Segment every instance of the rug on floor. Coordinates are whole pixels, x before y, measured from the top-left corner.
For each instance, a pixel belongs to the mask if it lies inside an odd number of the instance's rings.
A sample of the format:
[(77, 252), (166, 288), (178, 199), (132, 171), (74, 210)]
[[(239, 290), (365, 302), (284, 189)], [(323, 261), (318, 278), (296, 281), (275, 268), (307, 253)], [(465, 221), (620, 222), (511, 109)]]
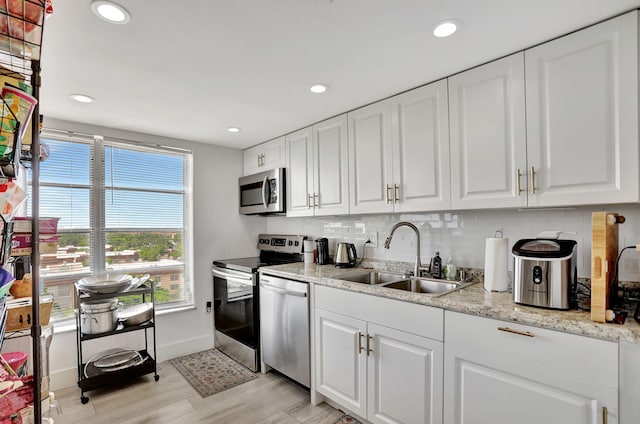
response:
[(362, 424), (362, 423), (349, 415), (344, 415), (338, 419), (334, 424)]
[(202, 397), (206, 397), (249, 381), (255, 379), (256, 375), (251, 371), (230, 358), (215, 348), (176, 358), (170, 360), (170, 362), (185, 378)]

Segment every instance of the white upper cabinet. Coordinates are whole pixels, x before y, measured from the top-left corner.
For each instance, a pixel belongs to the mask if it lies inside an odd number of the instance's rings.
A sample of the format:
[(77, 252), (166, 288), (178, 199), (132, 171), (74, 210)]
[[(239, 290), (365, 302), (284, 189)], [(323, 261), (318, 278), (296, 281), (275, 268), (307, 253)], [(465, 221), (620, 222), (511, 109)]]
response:
[(393, 186), (392, 161), (391, 110), (389, 101), (381, 101), (348, 113), (349, 146), (350, 204), (351, 213), (388, 212), (393, 210), (392, 195)]
[(350, 202), (352, 213), (399, 212), (449, 209), (450, 205), (449, 187), (448, 109), (446, 80), (442, 80), (354, 111), (349, 113)]
[(287, 216), (311, 216), (348, 214), (349, 208), (347, 125), (347, 119), (346, 114), (319, 123), (286, 136), (286, 145), (288, 161), (287, 190)]
[(281, 137), (247, 149), (243, 151), (243, 175), (249, 175), (276, 168), (286, 166), (285, 151), (285, 137)]
[(399, 212), (450, 209), (449, 132), (448, 111), (447, 80), (442, 80), (391, 98), (393, 156), (394, 211)]
[(518, 53), (513, 55), (461, 73), (449, 78), (449, 85), (451, 148), (451, 201), (453, 209), (527, 206), (526, 181), (526, 139), (525, 118), (524, 53)]
[(625, 202), (639, 201), (638, 147), (638, 13), (634, 11), (525, 51), (527, 133), (529, 172), (534, 171), (534, 177), (530, 184), (529, 206), (541, 206)]
[(313, 126), (313, 130), (314, 184), (313, 194), (315, 199), (314, 206), (314, 212), (315, 216), (345, 214), (349, 213), (348, 146), (347, 121), (347, 114), (324, 121)]

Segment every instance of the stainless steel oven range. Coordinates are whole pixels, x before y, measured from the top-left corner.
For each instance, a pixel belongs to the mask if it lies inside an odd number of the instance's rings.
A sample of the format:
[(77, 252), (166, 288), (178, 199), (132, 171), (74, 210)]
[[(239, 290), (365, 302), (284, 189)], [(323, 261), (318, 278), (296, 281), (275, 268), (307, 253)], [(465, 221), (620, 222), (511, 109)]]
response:
[(260, 355), (259, 294), (258, 267), (263, 266), (303, 261), (302, 250), (304, 236), (298, 235), (277, 235), (261, 234), (258, 239), (259, 257), (242, 258), (218, 260), (213, 261), (212, 272), (213, 276), (215, 344), (218, 349), (254, 371), (260, 371)]

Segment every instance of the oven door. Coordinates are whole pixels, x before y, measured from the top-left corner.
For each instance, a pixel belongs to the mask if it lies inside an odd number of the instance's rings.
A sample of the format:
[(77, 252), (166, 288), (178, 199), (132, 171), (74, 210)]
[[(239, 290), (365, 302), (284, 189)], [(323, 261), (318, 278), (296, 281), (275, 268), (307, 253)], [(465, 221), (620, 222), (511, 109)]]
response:
[(214, 282), (214, 324), (216, 330), (233, 339), (253, 349), (257, 349), (259, 345), (258, 302), (258, 289), (256, 283), (256, 274), (241, 272), (213, 266), (212, 270)]
[(285, 213), (285, 208), (284, 194), (285, 192), (285, 173), (284, 168), (277, 168), (272, 170), (239, 178), (239, 212), (242, 214), (252, 214)]

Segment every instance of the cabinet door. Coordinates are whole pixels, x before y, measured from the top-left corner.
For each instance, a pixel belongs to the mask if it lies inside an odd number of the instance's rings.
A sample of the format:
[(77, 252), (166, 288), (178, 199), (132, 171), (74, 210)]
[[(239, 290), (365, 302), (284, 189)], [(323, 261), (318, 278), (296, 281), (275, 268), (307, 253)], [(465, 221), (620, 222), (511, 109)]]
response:
[(315, 308), (315, 340), (316, 390), (320, 393), (361, 416), (366, 416), (366, 353), (364, 349), (366, 342), (366, 325), (363, 321)]
[(627, 14), (541, 45), (526, 51), (527, 129), (529, 172), (534, 169), (535, 191), (529, 194), (529, 206), (568, 205), (638, 201), (638, 57), (637, 10)]
[(286, 166), (286, 156), (285, 137), (280, 137), (280, 138), (272, 140), (263, 144), (262, 146), (263, 162), (262, 170), (267, 170)]
[(243, 151), (243, 175), (249, 175), (254, 174), (260, 171), (262, 160), (261, 156), (262, 152), (262, 145), (258, 145), (247, 149)]
[(368, 413), (367, 417), (370, 422), (383, 424), (390, 423), (442, 423), (443, 346), (442, 342), (437, 341), (381, 326), (368, 323), (368, 336), (372, 338), (370, 344), (372, 351), (368, 360)]
[[(594, 398), (564, 390), (489, 366), (477, 362), (473, 356), (464, 353), (459, 355), (455, 348), (451, 349), (447, 346), (447, 357), (444, 362), (448, 380), (444, 384), (450, 386), (446, 391), (445, 396), (452, 397), (451, 410), (447, 410), (445, 423), (475, 424), (498, 423), (538, 424), (543, 423), (586, 424), (602, 424), (602, 405)], [(618, 423), (616, 417), (608, 414), (608, 424)]]
[(313, 194), (316, 195), (314, 211), (315, 215), (336, 215), (349, 213), (348, 166), (348, 153), (347, 116), (345, 114), (317, 124), (313, 126), (314, 187)]
[(449, 156), (449, 135), (447, 81), (442, 80), (391, 98), (392, 112), (394, 207), (395, 212), (441, 210), (450, 209)]
[(391, 113), (389, 101), (382, 101), (348, 113), (349, 147), (350, 203), (350, 213), (360, 213), (393, 212), (392, 195), (393, 182), (392, 167)]
[(524, 65), (523, 52), (513, 55), (449, 77), (450, 126), (451, 138), (451, 203), (453, 209), (488, 208), (526, 206), (526, 143), (524, 85)]
[(312, 137), (311, 126), (286, 136), (286, 143), (288, 163), (286, 174), (287, 208), (287, 216), (308, 216), (313, 215), (313, 197), (309, 198), (313, 193), (313, 160)]
[(605, 413), (610, 424), (618, 422), (618, 347), (616, 343), (518, 324), (445, 311), (445, 335), (444, 422), (448, 424), (520, 423), (524, 424), (545, 423), (580, 423), (601, 424)]

